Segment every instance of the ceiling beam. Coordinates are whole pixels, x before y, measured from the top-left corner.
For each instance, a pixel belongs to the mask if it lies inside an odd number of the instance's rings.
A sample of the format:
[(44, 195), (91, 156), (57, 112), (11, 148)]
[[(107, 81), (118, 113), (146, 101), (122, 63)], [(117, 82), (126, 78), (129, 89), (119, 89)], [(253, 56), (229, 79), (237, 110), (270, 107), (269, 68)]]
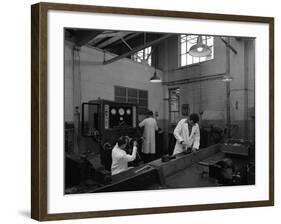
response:
[(88, 42), (98, 35), (102, 33), (102, 31), (98, 30), (92, 31), (94, 30), (77, 30), (75, 33), (75, 42), (76, 46), (79, 46), (80, 47), (84, 45), (88, 44)]
[(106, 41), (105, 41), (95, 47), (102, 48), (103, 48), (119, 40), (123, 37), (131, 33), (132, 32), (120, 32), (116, 33), (116, 35), (112, 37)]
[(117, 32), (116, 31), (112, 31), (108, 32), (109, 31), (105, 31), (101, 34), (99, 35), (94, 39), (99, 39), (104, 38), (111, 37), (115, 36)]
[[(129, 40), (138, 36), (143, 33), (139, 32), (137, 33), (133, 33), (127, 36), (123, 37), (125, 41), (126, 39), (127, 43)], [(116, 46), (114, 45), (122, 44), (122, 40), (119, 40), (113, 44), (110, 45)], [(112, 46), (106, 46), (110, 48)]]
[(117, 56), (109, 60), (103, 62), (105, 63), (102, 64), (106, 65), (121, 59), (129, 56), (141, 50), (150, 46), (156, 45), (157, 44), (166, 39), (175, 35), (176, 34), (168, 34), (166, 35), (165, 35), (157, 39), (140, 46), (135, 48), (130, 51), (123, 54), (119, 56)]
[[(130, 38), (131, 35), (124, 37), (125, 40), (132, 48), (133, 49), (144, 44), (155, 40), (163, 36), (165, 34), (159, 34), (151, 33), (147, 34), (147, 36), (146, 41), (142, 32), (140, 34), (132, 38)], [(107, 50), (118, 55), (121, 55), (127, 52), (128, 51), (127, 47), (125, 47), (124, 43), (120, 40), (106, 47)]]

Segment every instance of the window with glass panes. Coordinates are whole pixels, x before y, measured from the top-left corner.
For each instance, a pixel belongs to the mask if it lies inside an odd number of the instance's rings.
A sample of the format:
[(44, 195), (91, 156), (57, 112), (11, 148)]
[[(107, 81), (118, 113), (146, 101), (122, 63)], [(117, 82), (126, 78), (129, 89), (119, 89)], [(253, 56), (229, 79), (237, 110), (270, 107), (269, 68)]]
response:
[(181, 68), (183, 66), (184, 66), (193, 64), (201, 62), (210, 60), (214, 58), (214, 37), (212, 36), (202, 36), (203, 43), (209, 46), (211, 50), (211, 54), (207, 56), (203, 57), (194, 57), (189, 54), (188, 53), (189, 50), (191, 46), (195, 45), (197, 43), (197, 39), (198, 35), (186, 35), (184, 34), (179, 36), (180, 40), (179, 42), (180, 44), (180, 55), (179, 59)]
[(118, 102), (125, 103), (129, 103), (138, 104), (138, 113), (141, 114), (146, 114), (148, 109), (148, 91), (146, 90), (137, 89), (133, 88), (123, 87), (119, 86), (115, 86), (115, 101)]
[(180, 107), (179, 109), (180, 101), (180, 89), (178, 88), (172, 88), (174, 89), (169, 89), (169, 119), (170, 123), (177, 123), (179, 121), (180, 115)]
[(149, 47), (144, 49), (143, 49), (139, 51), (131, 56), (132, 60), (136, 61), (140, 63), (144, 63), (150, 65), (151, 67), (151, 47)]

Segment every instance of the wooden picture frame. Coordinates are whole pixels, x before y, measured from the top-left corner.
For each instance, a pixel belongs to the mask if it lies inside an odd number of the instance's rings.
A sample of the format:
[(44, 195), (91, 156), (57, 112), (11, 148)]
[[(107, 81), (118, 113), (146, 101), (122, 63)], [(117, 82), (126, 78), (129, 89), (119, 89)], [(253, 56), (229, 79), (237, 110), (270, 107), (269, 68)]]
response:
[[(130, 8), (105, 7), (101, 6), (80, 5), (49, 3), (39, 3), (31, 6), (31, 26), (32, 30), (31, 35), (32, 42), (31, 49), (31, 81), (31, 113), (32, 111), (31, 132), (32, 136), (31, 147), (32, 162), (31, 167), (31, 218), (41, 221), (67, 219), (73, 219), (131, 215), (165, 213), (210, 210), (232, 208), (240, 208), (266, 206), (274, 206), (274, 18), (268, 17), (246, 16), (188, 12), (155, 10)], [(269, 142), (268, 151), (269, 155), (268, 194), (268, 200), (245, 201), (239, 202), (203, 204), (175, 206), (153, 207), (91, 211), (56, 213), (48, 213), (48, 206), (48, 125), (48, 100), (47, 96), (48, 90), (48, 57), (47, 53), (48, 47), (48, 12), (51, 11), (61, 11), (87, 13), (94, 13), (113, 14), (141, 16), (164, 17), (168, 19), (177, 18), (183, 18), (205, 20), (265, 24), (269, 26), (269, 78), (269, 122), (268, 132)]]

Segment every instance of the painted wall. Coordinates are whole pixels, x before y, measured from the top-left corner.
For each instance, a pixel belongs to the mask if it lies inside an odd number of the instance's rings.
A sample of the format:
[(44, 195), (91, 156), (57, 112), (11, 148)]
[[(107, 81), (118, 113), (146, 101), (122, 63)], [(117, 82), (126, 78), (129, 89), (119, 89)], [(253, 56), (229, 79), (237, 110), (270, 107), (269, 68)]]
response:
[[(239, 52), (235, 55), (231, 50), (230, 57), (230, 75), (234, 78), (230, 85), (231, 92), (230, 97), (230, 106), (231, 122), (233, 125), (233, 137), (238, 138), (244, 138), (253, 140), (254, 126), (254, 120), (251, 116), (251, 110), (254, 110), (254, 40), (245, 38), (230, 38), (230, 44)], [(219, 80), (211, 80), (186, 84), (182, 84), (166, 87), (165, 97), (168, 97), (168, 88), (180, 87), (180, 104), (189, 104), (191, 112), (197, 113), (202, 112), (201, 121), (201, 126), (207, 126), (211, 124), (222, 128), (226, 128), (226, 84)], [(187, 78), (202, 77), (212, 75), (221, 74), (226, 72), (226, 48), (224, 43), (218, 38), (214, 38), (214, 59), (197, 64), (186, 66), (178, 69), (178, 57), (179, 51), (177, 43), (177, 38), (172, 37), (160, 46), (158, 47), (159, 61), (159, 67), (164, 70), (164, 79), (166, 82), (182, 80)], [(166, 111), (168, 107), (168, 102), (166, 102)], [(166, 113), (166, 118), (168, 121), (168, 113)], [(168, 56), (164, 54), (168, 52)]]
[[(163, 111), (163, 88), (161, 84), (155, 83), (150, 83), (149, 80), (154, 72), (154, 68), (138, 63), (126, 58), (117, 61), (107, 65), (102, 64), (105, 56), (106, 60), (107, 60), (115, 56), (106, 52), (104, 56), (104, 52), (84, 45), (80, 50), (78, 58), (80, 58), (80, 71), (77, 75), (81, 76), (80, 81), (81, 103), (99, 98), (114, 101), (114, 86), (121, 86), (134, 88), (148, 90), (148, 105), (149, 109), (155, 112), (157, 111), (159, 115), (158, 119), (160, 123), (164, 116)], [(72, 67), (73, 63), (72, 58), (72, 44), (66, 41), (65, 48), (65, 56), (66, 60), (65, 65), (65, 121), (73, 121), (73, 113), (74, 109), (73, 100), (73, 74)], [(163, 73), (157, 69), (157, 73), (161, 78)]]
[(73, 95), (73, 62), (72, 58), (73, 58), (72, 50), (73, 46), (72, 43), (68, 42), (66, 42), (64, 49), (65, 54), (64, 55), (65, 58), (64, 63), (64, 94), (64, 108), (65, 114), (64, 112), (65, 120), (66, 121), (74, 121), (74, 115), (73, 117), (74, 112)]

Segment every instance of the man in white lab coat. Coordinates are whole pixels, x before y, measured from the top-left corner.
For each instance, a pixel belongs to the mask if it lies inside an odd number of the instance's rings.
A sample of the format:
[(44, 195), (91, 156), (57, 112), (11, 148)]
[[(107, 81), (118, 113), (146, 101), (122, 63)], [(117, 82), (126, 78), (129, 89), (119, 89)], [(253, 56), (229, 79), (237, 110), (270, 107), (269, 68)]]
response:
[(111, 171), (111, 175), (114, 175), (127, 170), (128, 168), (128, 162), (135, 160), (137, 151), (137, 143), (138, 142), (134, 141), (133, 146), (133, 151), (131, 155), (126, 153), (125, 149), (127, 145), (127, 139), (125, 136), (121, 136), (118, 140), (115, 146), (112, 151), (112, 160)]
[(200, 140), (200, 131), (198, 123), (199, 119), (199, 118), (198, 114), (193, 113), (187, 118), (181, 119), (178, 123), (174, 131), (174, 137), (176, 138), (176, 142), (175, 147), (173, 153), (173, 155), (183, 152), (188, 152), (191, 148), (192, 152), (194, 152), (199, 150)]
[(148, 112), (148, 117), (143, 120), (143, 121), (139, 123), (139, 127), (144, 127), (143, 136), (142, 153), (144, 162), (148, 162), (154, 159), (156, 153), (155, 144), (155, 131), (159, 130), (158, 129), (158, 126), (156, 121), (154, 117), (153, 116), (153, 112), (151, 111)]

